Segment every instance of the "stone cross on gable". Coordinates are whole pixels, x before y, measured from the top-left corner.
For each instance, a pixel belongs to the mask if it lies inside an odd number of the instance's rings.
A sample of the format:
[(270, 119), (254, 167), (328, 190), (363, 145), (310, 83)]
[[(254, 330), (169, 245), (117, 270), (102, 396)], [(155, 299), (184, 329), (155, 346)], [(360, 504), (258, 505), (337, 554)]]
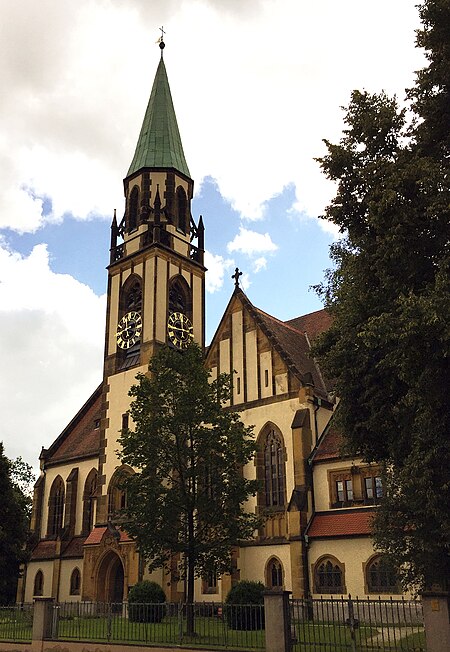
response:
[(239, 277), (242, 276), (242, 271), (241, 273), (237, 267), (235, 270), (235, 271), (234, 275), (230, 276), (235, 280), (235, 287), (239, 287)]

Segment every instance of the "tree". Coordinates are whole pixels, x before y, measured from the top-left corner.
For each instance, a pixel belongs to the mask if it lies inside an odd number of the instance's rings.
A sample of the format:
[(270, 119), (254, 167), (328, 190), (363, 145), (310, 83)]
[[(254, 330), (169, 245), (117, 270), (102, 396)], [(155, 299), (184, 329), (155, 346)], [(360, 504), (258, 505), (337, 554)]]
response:
[(392, 559), (405, 586), (423, 587), (450, 577), (450, 524), (447, 513), (450, 502), (450, 413), (448, 395), (450, 384), (450, 212), (449, 172), (450, 4), (447, 0), (426, 0), (420, 8), (423, 27), (418, 33), (417, 44), (426, 48), (429, 65), (417, 74), (416, 86), (408, 91), (410, 114), (399, 109), (396, 100), (381, 94), (353, 91), (346, 113), (344, 134), (338, 145), (325, 141), (329, 152), (318, 161), (327, 177), (337, 182), (337, 193), (324, 216), (339, 226), (343, 238), (332, 246), (331, 254), (335, 267), (327, 272), (326, 283), (317, 287), (334, 319), (332, 327), (318, 342), (315, 352), (327, 374), (334, 379), (341, 400), (337, 416), (349, 450), (369, 460), (383, 463), (385, 470), (385, 497), (375, 520), (375, 544)]
[(20, 564), (26, 560), (26, 552), (25, 547), (28, 537), (29, 502), (15, 481), (14, 470), (19, 468), (22, 461), (14, 466), (4, 454), (3, 445), (0, 441), (0, 494), (2, 498), (0, 506), (0, 604), (8, 604), (15, 601)]
[[(173, 556), (179, 555), (186, 565), (180, 572), (187, 582), (187, 602), (192, 605), (194, 597), (194, 578), (212, 571), (219, 573), (231, 570), (230, 550), (241, 540), (251, 538), (259, 522), (255, 515), (245, 511), (244, 505), (250, 495), (254, 495), (257, 488), (256, 482), (245, 478), (242, 467), (254, 456), (255, 447), (251, 429), (243, 425), (237, 413), (223, 406), (230, 395), (231, 377), (223, 374), (212, 382), (199, 347), (193, 344), (181, 353), (168, 347), (161, 349), (150, 361), (150, 375), (138, 375), (138, 383), (129, 390), (133, 400), (129, 409), (135, 429), (124, 429), (120, 438), (122, 462), (139, 471), (124, 480), (127, 492), (126, 529), (136, 540), (139, 550), (152, 569), (167, 566)], [(189, 633), (193, 633), (193, 612), (191, 608), (188, 623)]]

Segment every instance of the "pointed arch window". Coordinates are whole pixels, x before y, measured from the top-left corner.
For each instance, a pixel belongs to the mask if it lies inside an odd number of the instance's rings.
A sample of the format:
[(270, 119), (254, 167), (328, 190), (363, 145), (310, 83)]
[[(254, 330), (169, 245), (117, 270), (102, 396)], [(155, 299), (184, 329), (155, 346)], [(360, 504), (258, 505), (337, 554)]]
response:
[(178, 276), (171, 280), (169, 288), (169, 301), (168, 310), (169, 314), (176, 312), (180, 312), (191, 318), (191, 309), (190, 290), (184, 278), (180, 276)]
[(139, 198), (139, 190), (137, 186), (134, 186), (130, 194), (129, 200), (128, 221), (128, 228), (130, 231), (136, 229), (138, 225), (138, 220)]
[(88, 475), (85, 482), (83, 496), (83, 520), (82, 531), (86, 534), (92, 530), (94, 523), (94, 507), (96, 498), (97, 482), (97, 469), (92, 469)]
[(370, 560), (366, 567), (366, 579), (367, 591), (370, 593), (395, 593), (399, 592), (399, 585), (397, 575), (391, 564), (381, 555), (377, 555)]
[(80, 594), (81, 586), (81, 574), (78, 568), (75, 568), (72, 572), (70, 580), (70, 595), (78, 595)]
[(265, 501), (266, 507), (283, 507), (285, 504), (286, 484), (285, 479), (285, 459), (283, 442), (279, 433), (272, 428), (267, 435), (264, 447), (264, 475)]
[(269, 588), (274, 589), (283, 589), (283, 567), (279, 559), (275, 558), (271, 558), (268, 563), (266, 570), (266, 584)]
[(34, 579), (33, 594), (35, 596), (42, 596), (43, 594), (44, 582), (44, 578), (42, 570), (38, 570), (36, 574)]
[(142, 286), (141, 279), (136, 275), (129, 278), (122, 288), (120, 302), (121, 316), (130, 311), (140, 312), (142, 308)]
[(343, 566), (335, 557), (326, 557), (321, 559), (316, 563), (314, 571), (314, 582), (315, 592), (321, 594), (332, 594), (336, 593), (341, 594), (345, 593), (344, 570)]
[(188, 230), (187, 199), (185, 191), (180, 185), (176, 192), (177, 228), (185, 234)]
[(123, 482), (127, 476), (131, 475), (132, 471), (129, 467), (121, 467), (113, 475), (110, 481), (108, 491), (108, 519), (115, 519), (120, 518), (121, 514), (127, 507), (127, 495), (125, 487), (123, 486)]
[(62, 528), (64, 508), (65, 492), (64, 483), (60, 475), (54, 481), (51, 487), (49, 499), (48, 519), (47, 536), (58, 536)]

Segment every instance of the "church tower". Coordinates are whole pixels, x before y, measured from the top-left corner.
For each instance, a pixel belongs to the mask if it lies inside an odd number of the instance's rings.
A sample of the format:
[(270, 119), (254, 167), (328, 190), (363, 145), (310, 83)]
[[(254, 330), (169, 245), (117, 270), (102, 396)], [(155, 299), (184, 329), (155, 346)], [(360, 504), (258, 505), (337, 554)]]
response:
[(125, 212), (120, 222), (114, 217), (111, 228), (111, 252), (108, 273), (107, 308), (103, 391), (102, 435), (100, 445), (99, 476), (96, 524), (107, 525), (115, 510), (120, 507), (120, 491), (116, 490), (119, 461), (116, 454), (119, 431), (128, 424), (129, 390), (138, 373), (147, 371), (150, 358), (160, 346), (167, 344), (183, 350), (192, 339), (203, 348), (205, 327), (204, 307), (205, 303), (204, 232), (202, 217), (196, 225), (190, 213), (194, 186), (184, 154), (163, 57), (164, 42), (160, 42), (161, 55), (133, 159), (124, 180)]

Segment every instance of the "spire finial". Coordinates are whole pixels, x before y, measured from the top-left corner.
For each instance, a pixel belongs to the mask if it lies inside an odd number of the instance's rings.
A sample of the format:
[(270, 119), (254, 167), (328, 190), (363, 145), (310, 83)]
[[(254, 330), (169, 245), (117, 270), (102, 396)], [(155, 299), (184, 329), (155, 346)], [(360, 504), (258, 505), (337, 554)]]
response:
[(159, 43), (159, 45), (161, 52), (161, 58), (163, 55), (163, 50), (165, 47), (164, 38), (164, 34), (166, 33), (162, 25), (159, 29), (160, 29), (161, 33), (161, 35), (157, 42)]
[(242, 276), (242, 271), (241, 273), (237, 267), (236, 267), (234, 275), (230, 276), (235, 280), (235, 287), (239, 287), (239, 277)]

